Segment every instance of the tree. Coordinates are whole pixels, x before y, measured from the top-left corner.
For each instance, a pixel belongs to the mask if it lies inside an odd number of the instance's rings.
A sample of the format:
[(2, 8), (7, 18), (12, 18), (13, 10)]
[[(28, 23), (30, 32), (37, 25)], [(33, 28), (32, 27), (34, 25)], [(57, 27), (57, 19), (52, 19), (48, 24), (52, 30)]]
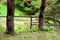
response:
[(39, 10), (39, 8), (35, 7), (37, 3), (35, 2), (38, 0), (16, 0), (16, 6), (15, 4), (16, 8), (17, 8), (21, 11), (25, 13), (27, 15), (35, 15), (35, 12), (36, 14)]
[(42, 0), (41, 6), (40, 9), (39, 20), (39, 30), (43, 31), (43, 27), (44, 19), (44, 10), (46, 6), (45, 3), (46, 5), (46, 0)]
[(45, 17), (46, 15), (49, 16), (53, 16), (45, 20), (49, 20), (48, 19), (53, 21), (55, 25), (56, 24), (58, 23), (59, 25), (56, 26), (58, 26), (57, 29), (58, 30), (60, 31), (60, 4), (60, 0), (55, 0), (57, 1), (53, 0), (55, 1), (51, 0), (51, 1), (48, 0), (47, 3), (47, 7), (45, 7), (49, 10), (46, 11)]
[(9, 34), (13, 33), (14, 31), (14, 16), (15, 4), (14, 5), (15, 0), (7, 0), (7, 14), (6, 23), (7, 21), (6, 25), (7, 25), (6, 29), (6, 33)]

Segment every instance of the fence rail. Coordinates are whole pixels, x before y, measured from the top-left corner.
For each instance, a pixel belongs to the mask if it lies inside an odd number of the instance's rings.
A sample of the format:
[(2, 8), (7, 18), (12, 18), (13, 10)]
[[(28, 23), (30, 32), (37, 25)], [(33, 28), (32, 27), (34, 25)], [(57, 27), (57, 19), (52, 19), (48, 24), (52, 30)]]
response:
[[(16, 17), (27, 18), (31, 18), (30, 23), (30, 27), (31, 29), (32, 25), (39, 25), (37, 24), (32, 24), (32, 18), (38, 18), (38, 16), (13, 16)], [(50, 26), (59, 26), (60, 24), (45, 24), (43, 25)], [(53, 16), (45, 16), (45, 18), (60, 18), (60, 16), (55, 17)], [(0, 16), (1, 17), (8, 17), (6, 16)]]
[[(60, 24), (44, 24), (44, 26), (59, 26)], [(33, 25), (37, 25), (38, 26), (40, 24), (31, 24)]]
[[(38, 18), (38, 16), (13, 16), (16, 17), (21, 17), (32, 18), (30, 17), (34, 18)], [(43, 16), (46, 18), (60, 18), (60, 16), (55, 16), (57, 17), (51, 16)], [(1, 17), (8, 17), (6, 16), (0, 16)]]

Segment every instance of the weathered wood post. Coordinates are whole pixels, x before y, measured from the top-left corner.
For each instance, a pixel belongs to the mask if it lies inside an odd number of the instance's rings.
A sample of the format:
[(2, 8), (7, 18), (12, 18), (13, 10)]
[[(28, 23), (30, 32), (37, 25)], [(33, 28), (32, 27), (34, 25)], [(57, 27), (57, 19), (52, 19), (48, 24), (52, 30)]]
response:
[(32, 17), (31, 15), (30, 26), (30, 30), (32, 27)]
[(14, 5), (15, 0), (7, 0), (7, 12), (6, 23), (7, 27), (6, 28), (6, 33), (9, 34), (13, 33), (14, 31), (14, 16), (15, 4)]

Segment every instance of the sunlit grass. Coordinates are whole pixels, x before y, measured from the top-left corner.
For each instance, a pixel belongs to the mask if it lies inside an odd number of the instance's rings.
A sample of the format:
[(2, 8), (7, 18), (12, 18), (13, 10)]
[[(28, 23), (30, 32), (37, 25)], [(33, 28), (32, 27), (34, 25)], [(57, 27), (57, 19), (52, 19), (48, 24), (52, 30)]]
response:
[(15, 15), (18, 16), (16, 15), (20, 16), (18, 15), (24, 15), (24, 12), (20, 11), (19, 9), (15, 8)]

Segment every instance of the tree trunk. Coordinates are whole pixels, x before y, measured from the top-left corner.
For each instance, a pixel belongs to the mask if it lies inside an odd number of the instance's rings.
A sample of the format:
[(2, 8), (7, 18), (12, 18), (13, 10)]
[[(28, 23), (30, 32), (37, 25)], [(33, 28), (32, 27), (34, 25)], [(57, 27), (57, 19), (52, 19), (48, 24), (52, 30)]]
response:
[(57, 20), (56, 23), (57, 21), (59, 25), (56, 27), (56, 30), (57, 32), (60, 31), (60, 21)]
[(43, 31), (43, 27), (44, 19), (44, 11), (46, 6), (45, 3), (46, 5), (46, 0), (42, 0), (42, 1), (40, 9), (39, 20), (39, 30)]
[(6, 24), (7, 25), (6, 29), (6, 33), (8, 33), (9, 34), (14, 32), (14, 15), (15, 5), (14, 4), (15, 0), (7, 0), (7, 13)]
[(60, 31), (60, 21), (58, 21), (59, 26), (58, 26), (57, 30)]
[(60, 21), (59, 23), (59, 29), (60, 27)]

